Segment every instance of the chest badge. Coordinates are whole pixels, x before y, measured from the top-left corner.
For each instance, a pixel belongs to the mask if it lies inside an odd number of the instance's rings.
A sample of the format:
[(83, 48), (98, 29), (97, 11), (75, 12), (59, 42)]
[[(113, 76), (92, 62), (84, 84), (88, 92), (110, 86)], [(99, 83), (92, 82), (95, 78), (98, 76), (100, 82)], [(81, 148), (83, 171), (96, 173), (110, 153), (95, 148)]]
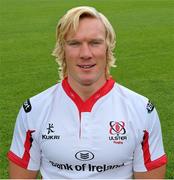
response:
[(110, 121), (109, 126), (109, 140), (116, 144), (123, 144), (127, 139), (126, 130), (126, 126), (125, 122), (121, 121)]
[(88, 161), (93, 159), (94, 158), (94, 154), (92, 152), (85, 150), (84, 150), (77, 152), (75, 155), (76, 159), (80, 160), (81, 161)]
[(46, 134), (42, 134), (42, 139), (45, 140), (59, 140), (60, 139), (60, 135), (55, 134), (54, 126), (53, 123), (49, 123), (46, 129), (47, 133)]

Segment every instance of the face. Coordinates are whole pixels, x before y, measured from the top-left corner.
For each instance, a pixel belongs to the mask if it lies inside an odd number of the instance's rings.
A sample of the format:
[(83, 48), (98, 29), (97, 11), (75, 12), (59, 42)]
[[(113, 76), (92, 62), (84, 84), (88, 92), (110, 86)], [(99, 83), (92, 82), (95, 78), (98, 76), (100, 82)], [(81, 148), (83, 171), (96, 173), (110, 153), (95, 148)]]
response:
[(74, 34), (67, 34), (65, 41), (65, 58), (67, 66), (67, 70), (68, 78), (69, 83), (78, 83), (81, 85), (91, 85), (100, 86), (104, 84), (106, 80), (106, 53), (107, 49), (105, 37), (106, 37), (105, 28), (101, 21), (99, 19), (87, 17), (82, 19), (81, 19), (79, 23), (79, 26), (76, 33)]

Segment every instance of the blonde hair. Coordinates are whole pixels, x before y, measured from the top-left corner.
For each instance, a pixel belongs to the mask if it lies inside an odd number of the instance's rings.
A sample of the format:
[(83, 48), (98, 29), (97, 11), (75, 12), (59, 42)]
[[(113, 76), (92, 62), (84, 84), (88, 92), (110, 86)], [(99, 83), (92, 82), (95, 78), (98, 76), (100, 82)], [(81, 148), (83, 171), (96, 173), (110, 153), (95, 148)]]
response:
[(115, 47), (116, 41), (115, 33), (113, 28), (112, 26), (108, 20), (102, 13), (98, 12), (95, 8), (86, 6), (79, 6), (81, 7), (76, 7), (69, 10), (59, 21), (56, 30), (56, 44), (54, 49), (52, 53), (52, 55), (56, 57), (56, 62), (58, 63), (59, 67), (59, 75), (60, 79), (64, 79), (67, 75), (67, 67), (65, 59), (65, 54), (64, 50), (65, 38), (68, 33), (75, 33), (77, 30), (79, 23), (80, 19), (84, 17), (90, 17), (100, 19), (101, 21), (104, 25), (106, 32), (106, 36), (107, 52), (106, 56), (107, 60), (106, 75), (107, 80), (110, 76), (110, 68), (112, 67), (116, 67), (115, 64), (115, 60), (114, 54), (113, 52)]

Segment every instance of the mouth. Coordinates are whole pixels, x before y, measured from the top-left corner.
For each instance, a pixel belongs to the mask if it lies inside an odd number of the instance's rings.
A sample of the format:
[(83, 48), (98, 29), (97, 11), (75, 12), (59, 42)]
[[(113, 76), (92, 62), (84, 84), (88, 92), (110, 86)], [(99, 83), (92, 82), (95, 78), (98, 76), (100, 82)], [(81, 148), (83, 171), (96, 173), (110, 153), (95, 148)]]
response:
[(97, 64), (93, 64), (91, 65), (76, 65), (79, 67), (83, 69), (89, 69), (95, 66)]

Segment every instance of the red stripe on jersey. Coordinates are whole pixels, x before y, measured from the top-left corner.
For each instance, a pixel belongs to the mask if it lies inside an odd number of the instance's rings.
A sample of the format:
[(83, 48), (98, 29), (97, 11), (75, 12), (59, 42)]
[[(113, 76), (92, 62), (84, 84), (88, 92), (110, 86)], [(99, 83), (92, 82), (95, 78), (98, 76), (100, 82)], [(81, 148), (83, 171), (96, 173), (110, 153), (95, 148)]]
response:
[(143, 142), (142, 141), (142, 146), (144, 158), (145, 167), (150, 161), (151, 163), (151, 158), (149, 146), (149, 141), (148, 143), (149, 138), (149, 134), (145, 129), (144, 133)]
[(167, 163), (167, 157), (168, 156), (164, 155), (157, 159), (152, 161), (151, 158), (150, 150), (149, 145), (149, 134), (145, 129), (144, 134), (142, 145), (144, 159), (144, 163), (147, 170), (149, 171), (159, 167)]
[(22, 159), (16, 155), (11, 151), (9, 151), (7, 155), (8, 159), (10, 160), (19, 166), (25, 168), (26, 169), (28, 165), (28, 163), (24, 161), (22, 160), (24, 159)]
[(80, 113), (81, 112), (91, 112), (93, 106), (99, 98), (103, 97), (105, 95), (113, 88), (115, 81), (111, 78), (108, 80), (106, 82), (103, 86), (88, 99), (84, 102), (81, 98), (70, 86), (68, 82), (67, 78), (65, 78), (62, 83), (63, 88), (66, 93), (73, 101), (76, 105)]
[(32, 144), (33, 139), (32, 138), (32, 133), (36, 131), (34, 130), (28, 130), (26, 133), (26, 137), (24, 147), (25, 150), (22, 158), (21, 158), (16, 155), (11, 151), (9, 151), (7, 155), (10, 160), (16, 164), (26, 169), (28, 166), (30, 158), (30, 151)]
[(26, 134), (26, 138), (24, 146), (25, 150), (24, 154), (22, 158), (26, 163), (27, 161), (27, 167), (30, 159), (30, 147), (31, 149), (33, 139), (32, 138), (32, 133), (36, 131), (32, 130), (28, 130)]
[(151, 161), (151, 162), (146, 164), (147, 171), (148, 170), (152, 170), (156, 168), (161, 167), (161, 166), (166, 164), (167, 162), (167, 157), (164, 153), (164, 155), (157, 159), (153, 161)]

